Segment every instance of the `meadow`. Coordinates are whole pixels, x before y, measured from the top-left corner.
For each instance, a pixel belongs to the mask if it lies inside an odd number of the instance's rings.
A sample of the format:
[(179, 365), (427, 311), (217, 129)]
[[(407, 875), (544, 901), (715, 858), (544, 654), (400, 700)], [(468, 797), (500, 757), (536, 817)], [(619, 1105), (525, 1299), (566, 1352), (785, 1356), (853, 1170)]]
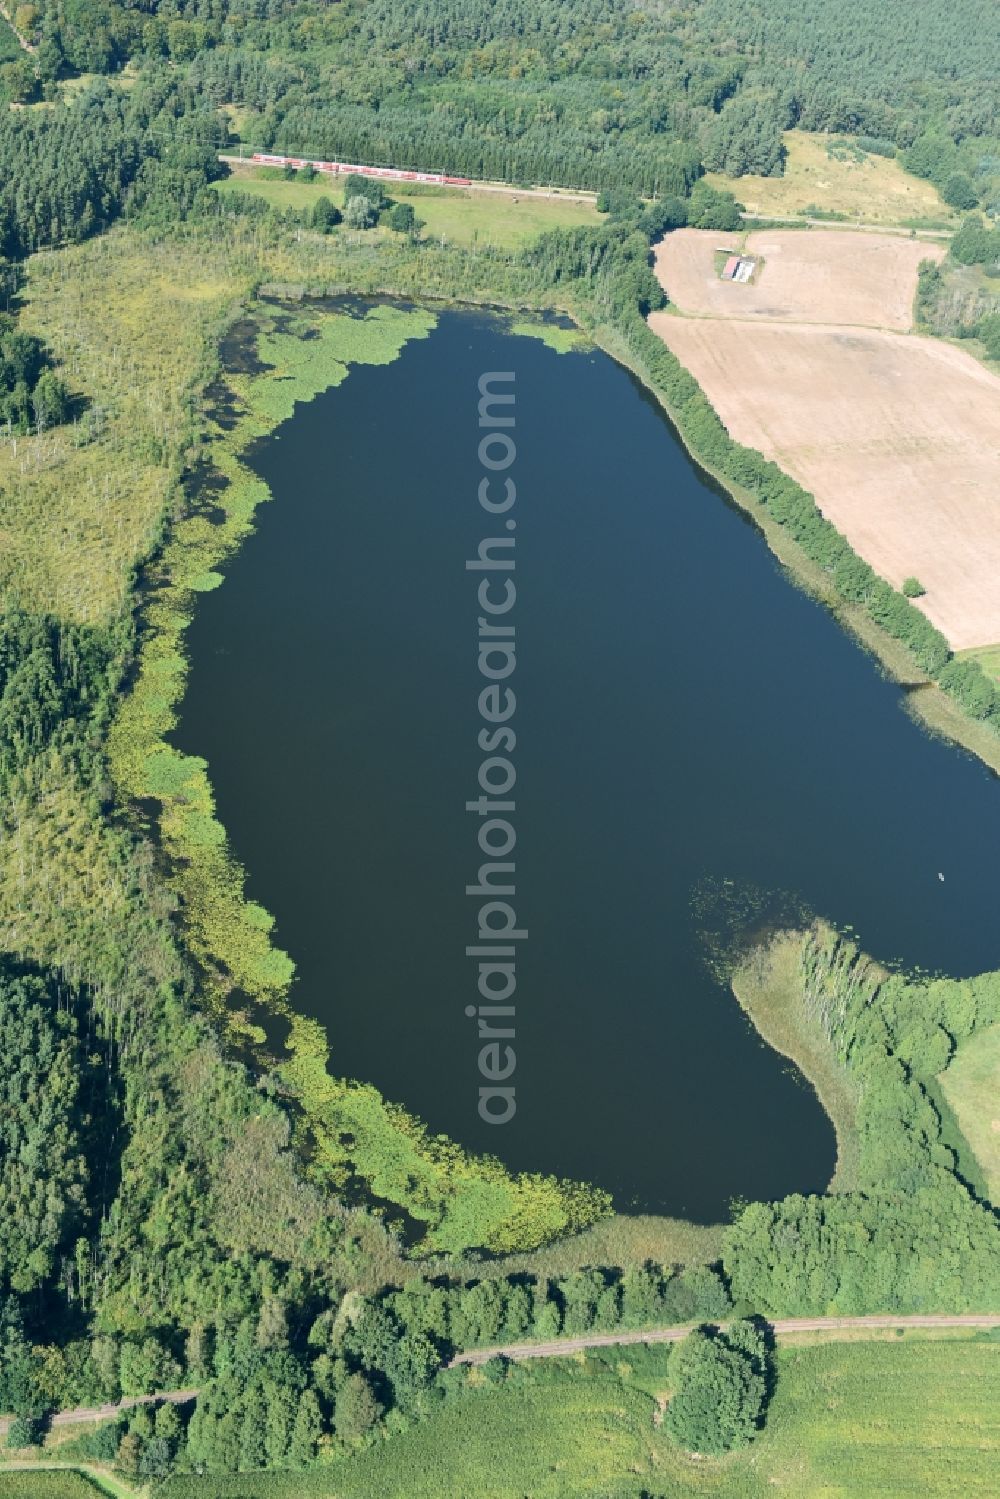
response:
[(751, 214), (770, 217), (807, 216), (814, 210), (857, 223), (908, 226), (911, 221), (950, 227), (958, 220), (931, 183), (912, 176), (895, 160), (857, 150), (849, 141), (798, 130), (784, 133), (786, 159), (783, 177), (744, 176), (736, 180), (719, 173), (708, 173), (708, 181), (714, 186), (733, 191)]
[(63, 619), (95, 623), (117, 615), (131, 595), (133, 568), (157, 544), (169, 498), (180, 477), (178, 458), (193, 438), (192, 391), (209, 376), (225, 306), (241, 289), (233, 264), (177, 245), (157, 260), (145, 256), (118, 234), (72, 250), (38, 255), (32, 262), (23, 327), (41, 331), (55, 349), (70, 387), (81, 398), (77, 421), (27, 441), (0, 441), (0, 589)]
[[(578, 201), (531, 197), (517, 194), (475, 192), (426, 185), (390, 182), (386, 188), (392, 199), (411, 202), (418, 219), (424, 220), (423, 237), (470, 247), (492, 245), (503, 248), (517, 248), (549, 230), (597, 224), (602, 220), (592, 205)], [(288, 180), (249, 168), (236, 168), (233, 174), (214, 185), (223, 194), (235, 191), (257, 195), (278, 209), (311, 210), (318, 198), (325, 196), (340, 208), (343, 204), (343, 180), (318, 177), (312, 181)], [(393, 231), (379, 230), (378, 237), (389, 235)]]
[(997, 1080), (1000, 1076), (1000, 1026), (992, 1026), (962, 1042), (948, 1067), (939, 1080), (948, 1103), (982, 1171), (993, 1203), (1000, 1202), (1000, 1108), (997, 1101)]
[(453, 1499), (487, 1491), (492, 1499), (597, 1499), (710, 1495), (720, 1499), (753, 1499), (778, 1492), (804, 1499), (868, 1499), (874, 1494), (942, 1499), (995, 1494), (1000, 1483), (1000, 1345), (985, 1339), (932, 1340), (911, 1334), (887, 1340), (780, 1346), (776, 1356), (776, 1387), (764, 1430), (749, 1449), (721, 1459), (693, 1458), (677, 1450), (660, 1430), (658, 1412), (670, 1392), (665, 1348), (614, 1350), (518, 1372), (499, 1385), (481, 1371), (423, 1422), (332, 1467), (301, 1474), (246, 1475), (230, 1479), (173, 1478), (162, 1491), (164, 1499), (369, 1499)]

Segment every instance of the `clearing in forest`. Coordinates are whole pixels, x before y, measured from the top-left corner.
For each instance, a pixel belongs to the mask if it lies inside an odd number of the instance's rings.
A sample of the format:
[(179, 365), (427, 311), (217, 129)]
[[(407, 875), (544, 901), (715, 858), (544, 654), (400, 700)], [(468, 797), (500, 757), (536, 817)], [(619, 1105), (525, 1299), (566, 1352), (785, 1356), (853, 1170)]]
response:
[(862, 150), (848, 138), (795, 130), (784, 133), (786, 156), (784, 174), (779, 177), (744, 176), (736, 180), (720, 173), (710, 173), (707, 180), (714, 186), (733, 191), (750, 213), (769, 217), (806, 216), (815, 211), (873, 224), (952, 223), (957, 218), (931, 183), (907, 173), (897, 160)]
[(1000, 1204), (1000, 1045), (1000, 1024), (987, 1028), (961, 1043), (947, 1070), (939, 1078), (948, 1102), (981, 1169), (992, 1203)]
[(920, 258), (940, 257), (942, 247), (838, 231), (799, 230), (749, 237), (764, 263), (754, 286), (718, 282), (713, 252), (728, 241), (717, 233), (691, 230), (668, 236), (657, 257), (657, 273), (679, 312), (653, 313), (650, 324), (700, 384), (733, 438), (778, 463), (813, 495), (823, 513), (872, 567), (896, 587), (915, 576), (927, 591), (916, 603), (957, 650), (1000, 642), (1000, 378), (960, 348), (906, 332)]

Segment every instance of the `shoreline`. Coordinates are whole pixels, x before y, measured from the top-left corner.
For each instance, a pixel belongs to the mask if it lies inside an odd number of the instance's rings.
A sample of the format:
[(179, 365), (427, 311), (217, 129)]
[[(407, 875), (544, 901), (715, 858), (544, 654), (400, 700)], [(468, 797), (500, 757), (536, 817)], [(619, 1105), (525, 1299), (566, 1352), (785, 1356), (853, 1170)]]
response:
[(836, 1139), (836, 1162), (832, 1176), (823, 1193), (849, 1192), (856, 1188), (858, 1091), (821, 1028), (811, 1020), (804, 1007), (799, 962), (806, 934), (799, 932), (779, 932), (757, 946), (738, 965), (731, 978), (731, 989), (741, 1008), (765, 1043), (792, 1063), (811, 1088), (832, 1125)]
[[(253, 530), (256, 508), (273, 497), (246, 462), (248, 448), (277, 429), (299, 404), (340, 383), (355, 365), (391, 363), (410, 339), (429, 336), (437, 315), (413, 294), (392, 304), (372, 298), (365, 319), (351, 318), (310, 297), (293, 309), (262, 302), (237, 311), (221, 338), (210, 384), (224, 386), (233, 411), (225, 426), (208, 410), (203, 455), (220, 486), (214, 504), (224, 518), (211, 523), (190, 498), (145, 572), (158, 585), (138, 597), (141, 643), (134, 682), (118, 709), (109, 738), (111, 772), (121, 799), (133, 805), (153, 799), (160, 804), (155, 824), (169, 884), (182, 901), (185, 949), (203, 974), (202, 1005), (223, 1028), (229, 1047), (247, 1048), (262, 1070), (271, 1067), (301, 1112), (295, 1129), (319, 1177), (340, 1192), (359, 1188), (376, 1202), (390, 1205), (390, 1218), (422, 1225), (413, 1258), (469, 1251), (470, 1240), (497, 1254), (525, 1251), (563, 1239), (611, 1216), (610, 1195), (597, 1185), (510, 1169), (498, 1159), (431, 1135), (425, 1124), (366, 1080), (341, 1078), (330, 1066), (331, 1042), (326, 1027), (296, 1009), (288, 996), (295, 965), (272, 939), (273, 917), (246, 892), (247, 874), (217, 817), (210, 767), (202, 757), (180, 751), (169, 739), (178, 721), (189, 664), (183, 638), (200, 594), (225, 583), (219, 567), (230, 561)], [(221, 341), (243, 321), (253, 329), (254, 354), (248, 369), (223, 368)], [(270, 1057), (264, 1020), (280, 1019), (289, 1025), (280, 1058)], [(463, 1187), (469, 1190), (477, 1220), (474, 1232), (468, 1228)]]
[[(668, 401), (628, 346), (617, 328), (605, 323), (588, 331), (595, 344), (634, 375), (665, 411), (676, 437), (691, 462), (752, 519), (773, 555), (787, 572), (790, 581), (828, 609), (837, 621), (880, 665), (887, 678), (902, 687), (906, 708), (925, 732), (944, 739), (979, 759), (995, 774), (1000, 775), (1000, 738), (980, 721), (971, 718), (916, 662), (908, 648), (875, 623), (862, 605), (849, 604), (834, 591), (831, 578), (769, 514), (761, 501), (695, 452)], [(694, 379), (686, 365), (679, 366)]]

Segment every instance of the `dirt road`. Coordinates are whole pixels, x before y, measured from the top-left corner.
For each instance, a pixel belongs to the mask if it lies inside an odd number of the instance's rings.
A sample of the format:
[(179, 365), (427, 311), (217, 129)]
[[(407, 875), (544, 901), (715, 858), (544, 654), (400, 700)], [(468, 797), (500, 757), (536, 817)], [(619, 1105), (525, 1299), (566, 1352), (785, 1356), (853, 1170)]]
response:
[[(468, 1352), (456, 1356), (450, 1367), (463, 1364), (481, 1364), (499, 1355), (512, 1359), (526, 1359), (562, 1356), (596, 1348), (620, 1345), (657, 1343), (679, 1341), (691, 1331), (691, 1325), (650, 1330), (600, 1334), (535, 1343), (513, 1344)], [(861, 1317), (809, 1318), (775, 1320), (769, 1324), (777, 1338), (818, 1331), (958, 1328), (990, 1329), (1000, 1327), (1000, 1314), (968, 1314), (964, 1315), (917, 1315), (905, 1316), (877, 1315)]]
[[(77, 1408), (56, 1413), (49, 1420), (49, 1424), (54, 1427), (89, 1422), (98, 1422), (110, 1420), (118, 1414), (142, 1405), (164, 1402), (183, 1404), (195, 1398), (199, 1390), (191, 1388), (133, 1397), (127, 1397), (119, 1402), (105, 1404), (97, 1407)], [(7, 1435), (12, 1417), (0, 1418), (0, 1436)]]
[(799, 224), (816, 228), (902, 236), (912, 240), (915, 233), (924, 238), (950, 240), (956, 231), (949, 229), (922, 229), (915, 231), (910, 228), (890, 224), (870, 223), (860, 219), (848, 218), (836, 221), (791, 213), (783, 215), (756, 213), (750, 210), (741, 210), (742, 219), (756, 223), (770, 223), (778, 225)]

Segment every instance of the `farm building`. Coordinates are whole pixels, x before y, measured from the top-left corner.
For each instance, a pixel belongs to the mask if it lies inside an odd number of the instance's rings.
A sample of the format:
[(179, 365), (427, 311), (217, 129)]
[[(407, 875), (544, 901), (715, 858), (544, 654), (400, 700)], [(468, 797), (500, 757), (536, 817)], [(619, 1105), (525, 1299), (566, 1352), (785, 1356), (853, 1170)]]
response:
[(744, 284), (749, 282), (756, 267), (756, 261), (748, 257), (730, 254), (725, 263), (721, 273), (721, 279), (738, 282)]

